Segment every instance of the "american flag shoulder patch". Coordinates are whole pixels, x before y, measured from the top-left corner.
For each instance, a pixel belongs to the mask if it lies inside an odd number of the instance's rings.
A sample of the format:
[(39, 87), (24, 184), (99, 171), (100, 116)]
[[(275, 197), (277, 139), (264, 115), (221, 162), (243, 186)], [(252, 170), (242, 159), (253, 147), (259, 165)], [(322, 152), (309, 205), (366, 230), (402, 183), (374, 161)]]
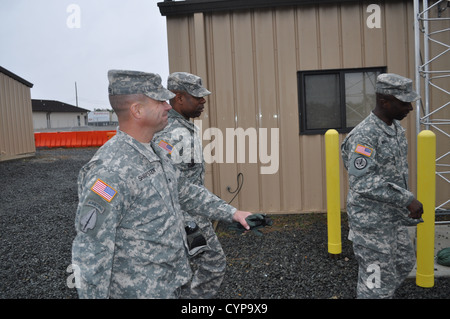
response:
[(92, 191), (97, 194), (105, 200), (109, 202), (111, 202), (111, 201), (117, 193), (117, 191), (107, 184), (98, 178), (97, 180), (91, 188)]
[(173, 150), (173, 146), (165, 141), (163, 140), (161, 140), (158, 145), (163, 149), (166, 150), (170, 155)]
[(355, 150), (355, 152), (363, 155), (369, 157), (372, 155), (373, 151), (373, 149), (362, 145), (358, 144)]

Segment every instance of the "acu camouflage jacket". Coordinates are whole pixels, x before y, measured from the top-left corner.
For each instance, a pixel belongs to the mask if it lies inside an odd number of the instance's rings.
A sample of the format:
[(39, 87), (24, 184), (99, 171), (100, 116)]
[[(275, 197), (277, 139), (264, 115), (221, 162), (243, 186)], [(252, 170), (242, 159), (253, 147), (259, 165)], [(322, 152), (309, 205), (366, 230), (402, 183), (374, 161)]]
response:
[[(350, 229), (349, 238), (359, 244), (381, 250), (388, 247), (391, 233), (396, 226), (417, 224), (416, 221), (408, 217), (409, 213), (407, 207), (415, 197), (408, 189), (408, 169), (407, 154), (408, 148), (404, 129), (396, 119), (393, 124), (389, 126), (372, 113), (351, 131), (341, 145), (341, 153), (344, 165), (349, 175), (349, 191), (347, 199), (347, 207)], [(378, 236), (371, 237), (374, 233)]]
[(154, 143), (144, 145), (118, 129), (117, 134), (100, 148), (91, 160), (81, 169), (78, 181), (79, 203), (76, 215), (75, 224), (77, 234), (72, 247), (72, 266), (80, 272), (75, 275), (79, 298), (174, 298), (174, 291), (189, 280), (191, 273), (187, 255), (187, 247), (182, 210), (195, 214), (211, 214), (210, 218), (231, 222), (236, 209), (203, 188), (187, 182), (173, 166), (163, 150)]

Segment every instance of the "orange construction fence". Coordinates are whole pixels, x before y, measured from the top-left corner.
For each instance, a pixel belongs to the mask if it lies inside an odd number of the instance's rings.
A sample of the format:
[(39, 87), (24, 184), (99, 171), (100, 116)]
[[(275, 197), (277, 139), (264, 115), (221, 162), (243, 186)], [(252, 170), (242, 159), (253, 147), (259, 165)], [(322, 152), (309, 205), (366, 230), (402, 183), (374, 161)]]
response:
[(48, 147), (50, 148), (55, 147), (96, 147), (101, 146), (109, 139), (116, 134), (116, 131), (78, 131), (74, 132), (46, 132), (34, 133), (35, 137), (35, 147)]

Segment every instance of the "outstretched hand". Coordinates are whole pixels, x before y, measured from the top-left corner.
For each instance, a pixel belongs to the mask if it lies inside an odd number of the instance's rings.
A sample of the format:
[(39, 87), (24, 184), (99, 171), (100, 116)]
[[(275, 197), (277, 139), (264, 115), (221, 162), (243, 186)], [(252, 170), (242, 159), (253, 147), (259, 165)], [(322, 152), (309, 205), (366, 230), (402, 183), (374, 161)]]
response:
[(262, 233), (258, 230), (266, 226), (270, 226), (274, 223), (273, 222), (270, 218), (265, 215), (261, 214), (249, 214), (245, 219), (245, 223), (248, 227), (249, 228), (245, 227), (242, 223), (233, 222), (228, 228), (238, 233), (242, 233), (249, 230), (253, 231), (256, 235), (261, 236), (262, 236)]
[(233, 216), (233, 220), (236, 222), (240, 223), (247, 231), (248, 229), (249, 231), (250, 227), (247, 222), (246, 219), (248, 216), (252, 215), (252, 213), (244, 211), (237, 210), (234, 214)]

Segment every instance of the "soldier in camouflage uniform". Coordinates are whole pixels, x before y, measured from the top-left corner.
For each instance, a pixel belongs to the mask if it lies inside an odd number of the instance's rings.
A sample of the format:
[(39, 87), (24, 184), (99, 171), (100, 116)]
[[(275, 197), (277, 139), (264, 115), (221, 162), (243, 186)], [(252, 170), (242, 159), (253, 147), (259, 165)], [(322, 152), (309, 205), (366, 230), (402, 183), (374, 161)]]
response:
[(161, 86), (161, 77), (156, 74), (132, 71), (110, 70), (108, 74), (110, 103), (120, 119), (117, 134), (101, 147), (90, 161), (81, 169), (78, 181), (79, 203), (76, 215), (75, 224), (77, 234), (72, 247), (73, 269), (80, 269), (75, 274), (75, 280), (80, 298), (179, 298), (181, 287), (188, 282), (192, 274), (187, 255), (187, 245), (182, 210), (194, 214), (205, 214), (209, 217), (229, 222), (236, 221), (248, 228), (245, 218), (252, 214), (237, 210), (202, 187), (187, 182), (174, 167), (161, 147), (151, 142), (153, 135), (167, 124), (167, 112), (171, 107), (166, 101), (175, 95)]
[[(202, 86), (202, 79), (195, 75), (183, 72), (175, 72), (168, 77), (167, 88), (177, 95), (169, 101), (172, 107), (169, 113), (168, 125), (161, 131), (156, 134), (154, 140), (157, 144), (166, 143), (170, 145), (170, 149), (167, 149), (167, 156), (171, 158), (183, 176), (196, 185), (203, 186), (205, 170), (202, 148), (202, 142), (199, 137), (199, 128), (188, 119), (199, 117), (204, 109), (205, 97), (212, 93)], [(210, 220), (203, 216), (185, 216), (187, 221), (192, 219), (199, 227), (206, 238), (207, 248), (200, 251), (190, 259), (194, 266), (195, 272), (191, 282), (182, 289), (182, 297), (203, 298), (210, 298), (216, 295), (225, 275), (226, 261), (225, 255)]]
[(408, 189), (407, 141), (405, 135), (405, 131), (399, 123), (413, 109), (411, 103), (420, 97), (412, 90), (412, 80), (393, 74), (380, 74), (377, 79), (376, 88), (376, 105), (371, 114), (350, 132), (341, 145), (342, 158), (349, 175), (349, 191), (347, 201), (347, 207), (349, 223), (349, 239), (353, 241), (354, 252), (359, 265), (357, 292), (357, 298), (392, 298), (395, 290), (415, 266), (415, 253), (406, 226), (416, 225), (420, 221), (423, 212), (422, 205)]

